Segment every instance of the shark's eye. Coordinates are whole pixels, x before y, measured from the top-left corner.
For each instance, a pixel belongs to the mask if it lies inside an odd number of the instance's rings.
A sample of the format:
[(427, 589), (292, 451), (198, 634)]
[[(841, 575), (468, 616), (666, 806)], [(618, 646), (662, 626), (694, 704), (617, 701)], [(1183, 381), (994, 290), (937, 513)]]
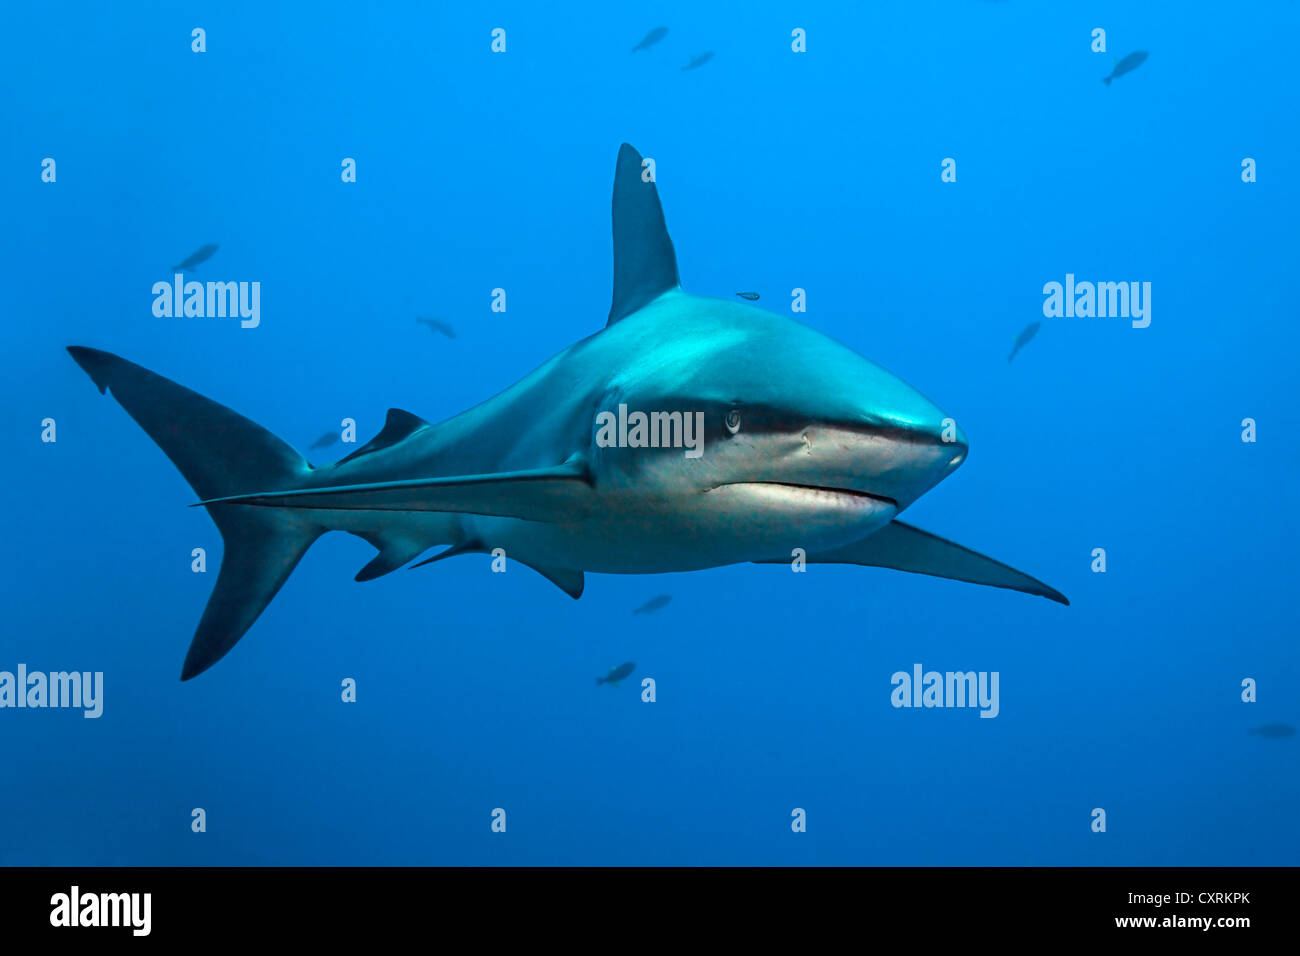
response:
[(741, 423), (741, 417), (739, 409), (732, 409), (727, 415), (725, 421), (726, 427), (729, 433), (734, 435), (739, 431)]

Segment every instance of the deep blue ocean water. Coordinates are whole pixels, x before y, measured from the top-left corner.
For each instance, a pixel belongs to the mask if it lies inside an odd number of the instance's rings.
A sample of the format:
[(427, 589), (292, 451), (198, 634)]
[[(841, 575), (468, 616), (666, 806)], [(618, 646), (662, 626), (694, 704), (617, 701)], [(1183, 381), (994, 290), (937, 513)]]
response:
[[(102, 671), (104, 710), (0, 709), (0, 862), (11, 864), (1298, 864), (1300, 740), (1248, 734), (1262, 724), (1300, 725), (1294, 599), (1298, 516), (1295, 297), (1299, 7), (1290, 4), (944, 2), (855, 4), (168, 4), (11, 6), (0, 34), (0, 195), (4, 209), (4, 609), (0, 669)], [(1021, 594), (872, 568), (750, 566), (657, 577), (591, 575), (577, 603), (521, 565), (495, 575), (481, 554), (353, 584), (374, 549), (349, 534), (323, 537), (238, 647), (207, 673), (181, 684), (180, 664), (215, 577), (221, 538), (180, 475), (115, 402), (100, 395), (63, 349), (76, 343), (116, 352), (237, 410), (300, 448), (351, 416), (364, 443), (394, 406), (436, 422), (486, 398), (604, 323), (611, 289), (610, 187), (621, 142), (651, 156), (686, 290), (710, 296), (759, 291), (759, 305), (789, 316), (791, 289), (807, 290), (806, 321), (896, 373), (958, 418), (972, 445), (968, 463), (906, 513), (908, 521), (1024, 569), (1068, 594), (1070, 608)], [(195, 278), (261, 282), (261, 322), (154, 316), (151, 289), (181, 257), (210, 241), (220, 248)], [(1000, 713), (891, 707), (892, 673), (928, 669), (999, 672)], [(1118, 318), (1043, 318), (1044, 283), (1077, 280), (1151, 282), (1150, 326)], [(1113, 59), (1136, 49), (1150, 59), (1106, 87)], [(635, 660), (636, 679), (597, 688), (593, 678)], [(1016, 333), (1037, 319), (1040, 333), (1008, 364)], [(670, 32), (647, 51), (628, 51), (657, 25)], [(458, 337), (434, 335), (416, 315), (450, 322)], [(651, 615), (631, 611), (661, 592), (673, 600)], [(209, 550), (209, 573), (191, 572), (193, 548)], [(490, 310), (495, 287), (508, 289), (508, 311)], [(642, 702), (640, 678), (654, 678), (657, 701)], [(793, 29), (806, 29), (807, 53), (791, 52)], [(206, 30), (206, 53), (191, 51), (192, 28)], [(1090, 50), (1095, 27), (1106, 29), (1107, 53)], [(343, 158), (356, 159), (357, 182), (341, 181)], [(943, 159), (956, 159), (957, 182), (941, 182)], [(493, 28), (506, 30), (506, 53), (491, 52)], [(341, 701), (342, 679), (356, 680), (357, 702)]]

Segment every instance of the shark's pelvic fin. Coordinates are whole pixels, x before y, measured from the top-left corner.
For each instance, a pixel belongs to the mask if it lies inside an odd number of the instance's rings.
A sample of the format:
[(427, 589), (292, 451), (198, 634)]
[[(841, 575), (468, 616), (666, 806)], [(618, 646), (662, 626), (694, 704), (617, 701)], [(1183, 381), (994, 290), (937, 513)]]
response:
[(420, 429), (432, 426), (426, 421), (411, 413), (399, 409), (389, 408), (385, 424), (379, 433), (366, 444), (340, 460), (338, 465), (364, 455), (390, 447), (409, 437)]
[(256, 505), (290, 509), (404, 511), (478, 514), (546, 522), (560, 522), (579, 519), (592, 511), (595, 497), (586, 460), (576, 454), (564, 463), (553, 467), (503, 473), (470, 475), (248, 493), (202, 500), (201, 505), (224, 504)]
[(484, 553), (487, 549), (481, 541), (473, 539), (452, 546), (425, 560), (410, 566), (413, 568), (421, 567), (439, 561), (462, 554), (471, 553)]
[(555, 568), (532, 564), (527, 562), (522, 562), (546, 578), (575, 600), (582, 596), (585, 586), (585, 576), (583, 571), (566, 568)]
[(623, 143), (618, 154), (612, 204), (614, 267), (613, 296), (607, 326), (614, 324), (664, 293), (679, 286), (680, 282), (674, 247), (668, 234), (655, 182), (643, 180), (642, 156), (629, 144)]
[[(834, 563), (881, 567), (935, 576), (977, 584), (1015, 590), (1044, 597), (1068, 606), (1069, 600), (1058, 591), (1030, 576), (986, 556), (894, 519), (884, 528), (859, 541), (831, 550), (809, 553), (806, 560), (811, 563)], [(755, 563), (786, 563), (791, 559), (783, 558)]]
[[(585, 576), (583, 571), (566, 568), (553, 568), (534, 564), (515, 558), (545, 577), (574, 599), (581, 598), (585, 585)], [(481, 541), (474, 539), (457, 544), (434, 556), (412, 566), (412, 568), (424, 566), (451, 557), (468, 553), (491, 553), (491, 549)]]
[[(107, 389), (167, 455), (200, 498), (213, 498), (252, 488), (294, 488), (311, 470), (307, 462), (291, 447), (248, 419), (175, 383), (107, 352), (71, 346), (68, 351), (103, 393)], [(187, 680), (209, 668), (236, 644), (280, 588), (310, 545), (326, 530), (309, 513), (211, 504), (207, 509), (221, 533), (225, 545), (219, 575), (184, 662), (181, 679)]]

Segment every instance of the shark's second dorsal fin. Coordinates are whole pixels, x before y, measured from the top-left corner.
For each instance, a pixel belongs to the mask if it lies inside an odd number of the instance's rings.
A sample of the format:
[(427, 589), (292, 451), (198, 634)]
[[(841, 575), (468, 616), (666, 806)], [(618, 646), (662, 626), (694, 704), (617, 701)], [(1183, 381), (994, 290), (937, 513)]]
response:
[(421, 428), (429, 426), (428, 422), (411, 413), (399, 409), (389, 408), (384, 427), (371, 441), (342, 459), (336, 464), (341, 464), (359, 457), (391, 446), (403, 440)]
[(613, 297), (607, 325), (612, 325), (664, 293), (680, 285), (675, 251), (667, 230), (655, 182), (643, 180), (642, 156), (629, 144), (623, 143), (618, 154), (612, 202), (612, 220), (614, 263)]

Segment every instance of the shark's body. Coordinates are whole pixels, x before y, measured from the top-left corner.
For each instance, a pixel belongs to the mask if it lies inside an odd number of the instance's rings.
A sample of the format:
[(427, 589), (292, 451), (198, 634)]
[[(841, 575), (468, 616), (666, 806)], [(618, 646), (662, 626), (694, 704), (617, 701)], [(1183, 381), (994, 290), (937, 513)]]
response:
[[(799, 548), (808, 560), (890, 567), (1024, 591), (1068, 603), (1056, 590), (1006, 566), (892, 519), (962, 462), (966, 438), (937, 407), (893, 376), (815, 330), (753, 306), (683, 293), (655, 185), (641, 181), (642, 157), (625, 144), (619, 155), (614, 194), (615, 290), (607, 328), (573, 345), (503, 392), (440, 425), (394, 409), (377, 438), (333, 465), (314, 467), (288, 445), (236, 413), (114, 355), (77, 346), (68, 350), (102, 390), (107, 388), (171, 458), (207, 507), (227, 543), (220, 576), (187, 656), (181, 679), (195, 676), (224, 656), (252, 624), (314, 540), (329, 529), (354, 532), (380, 549), (356, 579), (367, 580), (395, 570), (436, 545), (451, 547), (433, 559), (495, 549), (539, 571), (576, 599), (583, 592), (584, 572), (653, 573), (694, 570), (741, 562), (788, 562)], [(679, 447), (635, 447), (603, 440), (598, 421), (620, 409), (678, 416), (703, 427), (696, 456)]]

